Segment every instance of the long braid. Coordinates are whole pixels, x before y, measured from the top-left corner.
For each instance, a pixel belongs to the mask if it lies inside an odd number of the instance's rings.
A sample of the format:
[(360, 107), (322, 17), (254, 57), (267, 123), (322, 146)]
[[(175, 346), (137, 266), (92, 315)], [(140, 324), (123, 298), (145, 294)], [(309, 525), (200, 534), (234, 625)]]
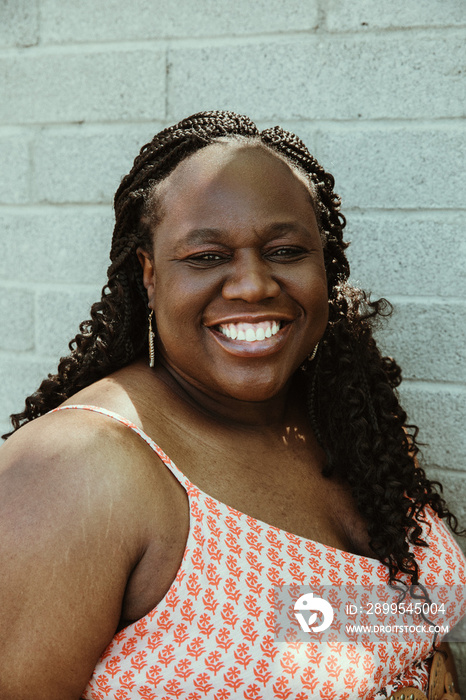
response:
[(345, 220), (340, 211), (340, 198), (334, 193), (334, 177), (325, 171), (297, 136), (276, 126), (261, 132), (249, 118), (230, 112), (210, 112), (196, 114), (162, 131), (141, 149), (129, 174), (123, 178), (114, 198), (115, 221), (107, 280), (100, 301), (92, 306), (90, 319), (80, 324), (80, 332), (70, 343), (71, 354), (61, 360), (56, 374), (44, 380), (36, 393), (26, 399), (25, 411), (11, 416), (14, 429), (52, 409), (85, 386), (131, 362), (140, 354), (147, 339), (147, 301), (136, 251), (139, 246), (151, 251), (151, 228), (147, 220), (155, 222), (157, 184), (165, 178), (188, 156), (219, 140), (230, 139), (248, 140), (271, 150), (299, 171), (307, 179), (323, 242), (329, 301), (329, 322), (313, 366), (305, 369), (309, 385), (308, 410), (312, 428), (328, 455), (324, 474), (338, 476), (348, 482), (361, 515), (365, 518), (373, 552), (388, 566), (391, 580), (400, 572), (407, 573), (416, 583), (419, 570), (408, 545), (423, 545), (421, 528), (422, 510), (428, 504), (458, 532), (458, 523), (422, 469), (415, 469), (417, 427), (406, 425), (406, 414), (400, 406), (394, 390), (401, 380), (400, 369), (393, 359), (381, 357), (372, 335), (372, 323), (377, 317), (386, 315), (384, 300), (368, 302), (364, 293), (348, 284), (349, 269), (343, 237)]

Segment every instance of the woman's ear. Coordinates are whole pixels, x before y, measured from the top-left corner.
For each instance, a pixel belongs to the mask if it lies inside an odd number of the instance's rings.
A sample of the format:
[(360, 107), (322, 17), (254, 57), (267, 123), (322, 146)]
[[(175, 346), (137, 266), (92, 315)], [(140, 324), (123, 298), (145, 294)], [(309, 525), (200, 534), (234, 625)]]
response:
[(154, 265), (152, 255), (139, 246), (136, 251), (137, 255), (143, 271), (143, 284), (147, 291), (149, 304), (150, 305), (154, 294), (155, 274)]

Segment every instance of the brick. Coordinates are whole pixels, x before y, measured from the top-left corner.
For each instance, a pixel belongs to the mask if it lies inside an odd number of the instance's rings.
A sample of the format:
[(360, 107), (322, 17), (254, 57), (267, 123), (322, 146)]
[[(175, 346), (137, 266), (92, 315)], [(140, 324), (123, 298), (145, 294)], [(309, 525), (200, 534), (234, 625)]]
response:
[(109, 256), (113, 226), (113, 217), (110, 209), (97, 210), (60, 208), (56, 210), (46, 207), (10, 213), (0, 211), (0, 278), (24, 284), (45, 283), (82, 284), (93, 284), (103, 286), (107, 278), (106, 271), (109, 264)]
[(129, 126), (124, 128), (108, 127), (98, 130), (91, 127), (86, 128), (44, 129), (38, 136), (34, 145), (33, 197), (35, 201), (64, 203), (69, 202), (111, 202), (123, 176), (131, 170), (134, 160), (142, 146), (161, 130), (162, 126), (150, 124), (139, 127)]
[(395, 358), (401, 367), (405, 378), (432, 381), (464, 382), (466, 378), (466, 305), (462, 302), (447, 301), (439, 303), (432, 303), (407, 300), (396, 302), (392, 316), (382, 329), (377, 332), (377, 337), (385, 353)]
[(425, 445), (422, 449), (425, 463), (434, 467), (442, 467), (453, 470), (463, 470), (466, 463), (466, 434), (464, 430), (464, 418), (466, 414), (466, 389), (446, 385), (440, 386), (433, 383), (429, 385), (415, 382), (402, 383), (400, 390), (401, 402), (408, 414), (409, 419), (420, 427), (419, 441)]
[(203, 109), (229, 109), (250, 115), (254, 119), (328, 119), (332, 120), (398, 118), (414, 119), (463, 116), (465, 110), (463, 80), (460, 69), (464, 48), (464, 37), (458, 32), (450, 32), (446, 35), (418, 33), (393, 32), (376, 36), (360, 35), (315, 35), (301, 39), (260, 41), (256, 43), (237, 43), (197, 47), (172, 48), (169, 53), (168, 114), (176, 119)]
[(308, 30), (316, 27), (318, 21), (317, 0), (288, 0), (285, 4), (280, 0), (257, 0), (253, 3), (244, 0), (228, 3), (215, 0), (197, 0), (196, 4), (188, 0), (180, 0), (176, 3), (168, 3), (161, 0), (136, 0), (127, 4), (114, 0), (103, 3), (96, 3), (91, 0), (83, 0), (78, 3), (64, 3), (59, 0), (42, 0), (42, 19), (41, 32), (43, 41), (47, 43), (153, 39), (171, 37), (184, 37), (245, 34)]
[(350, 262), (353, 280), (379, 296), (404, 295), (431, 295), (464, 298), (466, 294), (466, 277), (463, 273), (466, 259), (466, 240), (458, 235), (464, 224), (462, 215), (447, 216), (443, 213), (433, 213), (432, 217), (416, 213), (410, 216), (406, 213), (383, 212), (379, 215), (348, 212), (345, 236), (351, 243), (347, 254)]
[(23, 203), (29, 201), (29, 170), (30, 166), (29, 143), (29, 138), (25, 135), (1, 135), (0, 140), (0, 204), (14, 204)]
[(318, 146), (315, 154), (325, 168), (336, 177), (336, 190), (343, 198), (343, 212), (347, 207), (374, 208), (443, 208), (464, 208), (463, 192), (466, 186), (466, 172), (464, 168), (466, 157), (466, 144), (461, 127), (449, 129), (439, 127), (379, 127), (365, 130), (359, 125), (357, 129), (343, 128), (321, 132), (318, 136)]
[(88, 289), (65, 289), (58, 291), (39, 291), (36, 296), (36, 307), (37, 311), (36, 326), (36, 348), (39, 353), (51, 357), (65, 356), (69, 354), (68, 344), (76, 335), (79, 331), (79, 324), (90, 317), (90, 308), (93, 303), (100, 299), (100, 290), (97, 286), (94, 290)]
[(39, 17), (37, 0), (3, 0), (0, 4), (0, 47), (7, 47), (15, 46), (22, 47), (26, 47), (34, 45), (38, 43), (39, 23)]
[(47, 52), (36, 50), (0, 59), (0, 93), (3, 97), (0, 103), (0, 122), (14, 123), (102, 121), (125, 121), (163, 118), (165, 107), (165, 58), (163, 49), (128, 50), (112, 48), (96, 51), (82, 49), (78, 52)]
[(463, 0), (419, 0), (415, 3), (410, 3), (403, 0), (393, 0), (389, 3), (375, 3), (371, 0), (359, 0), (355, 3), (341, 0), (328, 0), (324, 5), (326, 17), (326, 27), (333, 31), (382, 28), (393, 28), (441, 26), (462, 25), (466, 24), (466, 18)]
[(42, 381), (50, 371), (56, 372), (57, 364), (49, 361), (39, 360), (26, 354), (20, 357), (13, 357), (0, 354), (0, 426), (1, 434), (11, 429), (9, 422), (9, 414), (21, 412), (24, 408), (26, 397), (36, 391)]
[(12, 350), (22, 352), (33, 349), (34, 345), (34, 312), (33, 299), (31, 293), (23, 289), (0, 287), (1, 292), (0, 297), (0, 350)]

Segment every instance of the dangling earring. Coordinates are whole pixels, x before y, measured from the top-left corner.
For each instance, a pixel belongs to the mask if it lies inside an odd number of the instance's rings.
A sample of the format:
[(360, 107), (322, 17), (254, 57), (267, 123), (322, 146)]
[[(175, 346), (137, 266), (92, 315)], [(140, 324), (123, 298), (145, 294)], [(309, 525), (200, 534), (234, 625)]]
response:
[(154, 342), (155, 334), (152, 328), (152, 321), (154, 313), (151, 309), (148, 319), (148, 332), (149, 354), (149, 366), (153, 369), (155, 362), (155, 355)]
[(311, 362), (315, 359), (319, 345), (319, 342), (317, 342), (312, 352), (308, 357), (307, 359), (310, 363)]
[(319, 345), (319, 341), (315, 346), (311, 354), (309, 354), (301, 366), (301, 370), (305, 372), (309, 370), (308, 363), (312, 362), (315, 359)]

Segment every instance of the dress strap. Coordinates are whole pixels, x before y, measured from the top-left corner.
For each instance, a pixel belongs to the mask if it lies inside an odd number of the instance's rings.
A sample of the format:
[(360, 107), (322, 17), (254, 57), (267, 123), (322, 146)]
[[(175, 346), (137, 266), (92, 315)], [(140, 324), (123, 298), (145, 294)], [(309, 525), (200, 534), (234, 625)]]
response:
[(155, 441), (150, 438), (143, 430), (129, 420), (114, 412), (97, 406), (76, 404), (77, 405), (66, 405), (55, 408), (50, 413), (66, 410), (73, 410), (78, 409), (91, 411), (111, 418), (126, 426), (142, 438), (151, 448), (163, 462), (176, 478), (185, 488), (191, 483), (166, 454)]

